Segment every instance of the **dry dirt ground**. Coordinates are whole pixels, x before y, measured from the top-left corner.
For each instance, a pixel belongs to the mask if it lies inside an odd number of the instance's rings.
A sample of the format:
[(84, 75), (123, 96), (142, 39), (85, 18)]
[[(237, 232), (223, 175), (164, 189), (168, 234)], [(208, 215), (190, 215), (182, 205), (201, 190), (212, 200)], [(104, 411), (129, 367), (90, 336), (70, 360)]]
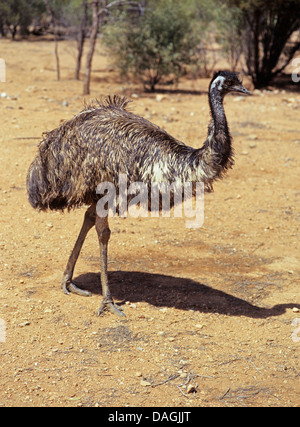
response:
[[(205, 220), (202, 228), (187, 230), (184, 218), (110, 219), (112, 234), (109, 250), (109, 277), (115, 299), (125, 307), (126, 320), (108, 314), (96, 317), (101, 298), (99, 278), (98, 245), (95, 230), (90, 232), (75, 271), (75, 282), (93, 292), (92, 298), (64, 295), (59, 288), (62, 274), (83, 219), (84, 209), (66, 213), (37, 213), (27, 202), (25, 178), (42, 132), (53, 129), (62, 121), (78, 113), (90, 98), (82, 96), (82, 82), (73, 81), (75, 43), (70, 41), (59, 43), (62, 81), (56, 82), (52, 42), (44, 41), (13, 42), (0, 40), (1, 56), (7, 63), (6, 83), (0, 83), (1, 134), (0, 229), (0, 318), (6, 323), (6, 342), (0, 342), (0, 406), (163, 406), (170, 407), (223, 406), (299, 406), (300, 297), (299, 292), (299, 197), (300, 136), (299, 132), (300, 94), (276, 89), (257, 93), (252, 98), (226, 97), (225, 107), (234, 141), (236, 164), (223, 181), (216, 183), (214, 193), (205, 195)], [(119, 92), (133, 98), (131, 110), (148, 118), (193, 147), (199, 147), (205, 139), (209, 117), (207, 94), (208, 80), (182, 80), (179, 86), (160, 96), (141, 93), (139, 86), (120, 81), (98, 46), (94, 64), (91, 98)]]

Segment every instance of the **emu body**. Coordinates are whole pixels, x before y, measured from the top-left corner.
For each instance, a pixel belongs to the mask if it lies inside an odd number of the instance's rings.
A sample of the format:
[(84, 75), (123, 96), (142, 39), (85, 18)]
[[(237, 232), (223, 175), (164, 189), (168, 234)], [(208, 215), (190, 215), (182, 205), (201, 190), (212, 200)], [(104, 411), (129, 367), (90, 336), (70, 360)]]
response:
[(102, 102), (90, 106), (57, 128), (45, 134), (38, 148), (38, 152), (28, 171), (27, 182), (28, 200), (33, 207), (40, 210), (63, 210), (88, 205), (83, 224), (64, 273), (62, 287), (65, 293), (72, 291), (81, 295), (90, 295), (90, 293), (77, 288), (72, 282), (74, 268), (87, 233), (94, 225), (97, 232), (100, 250), (101, 278), (103, 298), (98, 314), (108, 310), (116, 314), (123, 315), (121, 309), (114, 304), (109, 288), (107, 277), (107, 249), (110, 233), (107, 217), (101, 219), (96, 213), (96, 206), (99, 196), (96, 191), (98, 185), (102, 182), (112, 182), (118, 191), (119, 174), (126, 174), (129, 185), (134, 182), (143, 182), (149, 186), (153, 183), (168, 183), (203, 182), (206, 190), (211, 192), (213, 181), (222, 177), (226, 170), (233, 166), (233, 154), (231, 139), (223, 106), (223, 97), (230, 91), (249, 93), (243, 86), (235, 73), (220, 71), (214, 75), (209, 88), (209, 101), (212, 117), (208, 130), (208, 136), (201, 148), (195, 149), (174, 138), (162, 129), (143, 118), (128, 111), (128, 100), (117, 96), (109, 97)]

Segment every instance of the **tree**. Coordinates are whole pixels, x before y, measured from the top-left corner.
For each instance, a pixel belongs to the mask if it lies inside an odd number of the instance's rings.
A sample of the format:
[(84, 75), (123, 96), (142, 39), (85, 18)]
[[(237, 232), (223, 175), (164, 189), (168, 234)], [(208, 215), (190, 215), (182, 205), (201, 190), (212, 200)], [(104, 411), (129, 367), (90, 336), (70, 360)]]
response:
[(216, 28), (216, 39), (222, 48), (222, 54), (228, 61), (232, 70), (236, 69), (243, 53), (244, 33), (245, 24), (242, 10), (235, 6), (227, 7), (229, 5), (219, 0), (217, 3), (218, 7), (214, 7), (214, 17), (213, 21)]
[(44, 12), (45, 8), (44, 7), (43, 0), (0, 0), (0, 30), (3, 37), (6, 33), (6, 28), (8, 28), (11, 33), (12, 39), (14, 39), (17, 33), (17, 29), (19, 26), (21, 35), (25, 35), (28, 34), (28, 26), (32, 23), (33, 19), (40, 15)]
[(81, 64), (81, 60), (82, 56), (84, 43), (86, 36), (87, 31), (88, 11), (88, 7), (87, 0), (83, 0), (82, 2), (83, 14), (78, 35), (78, 51), (76, 64), (75, 75), (75, 79), (79, 80), (79, 76)]
[(155, 0), (147, 3), (144, 14), (139, 17), (124, 13), (120, 15), (116, 25), (116, 19), (105, 27), (104, 40), (110, 54), (114, 57), (116, 65), (123, 75), (131, 74), (143, 83), (145, 90), (154, 91), (158, 83), (174, 82), (185, 73), (185, 67), (192, 62), (193, 55), (199, 40), (196, 33), (192, 27), (193, 18), (190, 6), (191, 0), (186, 3), (179, 0)]
[(99, 27), (99, 18), (106, 15), (109, 15), (111, 9), (115, 7), (131, 5), (138, 8), (138, 3), (133, 1), (119, 0), (115, 0), (111, 2), (107, 3), (107, 0), (102, 0), (101, 5), (103, 6), (99, 10), (99, 0), (93, 0), (91, 1), (93, 17), (92, 20), (92, 29), (90, 37), (90, 45), (89, 50), (87, 54), (84, 81), (83, 91), (83, 95), (86, 95), (90, 93), (90, 83), (92, 63), (95, 48)]
[(57, 80), (60, 80), (60, 66), (58, 50), (58, 42), (61, 35), (61, 29), (58, 27), (67, 27), (75, 23), (76, 21), (74, 18), (74, 12), (77, 6), (77, 1), (73, 0), (43, 0), (48, 14), (50, 18), (50, 23), (54, 38), (54, 52), (56, 60), (56, 68)]
[(92, 10), (93, 14), (92, 23), (92, 29), (90, 37), (90, 46), (89, 50), (87, 54), (86, 62), (86, 66), (84, 78), (83, 95), (86, 95), (90, 93), (90, 80), (92, 63), (95, 47), (98, 32), (99, 22), (99, 18), (98, 14), (99, 10), (99, 0), (93, 0), (92, 3)]
[[(255, 87), (260, 88), (269, 84), (274, 77), (284, 70), (293, 58), (295, 54), (300, 48), (300, 13), (299, 0), (228, 0), (229, 5), (239, 7), (243, 13), (244, 21), (244, 49), (246, 64), (246, 70), (251, 76)], [(291, 39), (292, 34), (296, 32), (298, 33), (293, 41)]]
[(58, 39), (57, 24), (57, 20), (54, 8), (54, 4), (51, 4), (49, 0), (44, 0), (45, 5), (47, 11), (51, 18), (51, 23), (53, 27), (54, 41), (54, 50), (56, 61), (56, 69), (57, 79), (59, 82), (60, 78), (60, 67), (58, 51)]

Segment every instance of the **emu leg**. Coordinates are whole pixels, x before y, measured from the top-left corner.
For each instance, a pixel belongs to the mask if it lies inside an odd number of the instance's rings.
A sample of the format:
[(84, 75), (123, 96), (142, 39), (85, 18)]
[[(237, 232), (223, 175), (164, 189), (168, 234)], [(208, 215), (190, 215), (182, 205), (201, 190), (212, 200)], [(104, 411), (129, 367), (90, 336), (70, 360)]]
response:
[(125, 317), (122, 307), (117, 306), (113, 301), (109, 287), (108, 281), (107, 268), (107, 256), (108, 242), (111, 234), (108, 223), (108, 217), (102, 218), (97, 215), (95, 225), (98, 237), (100, 249), (100, 259), (101, 275), (102, 293), (103, 297), (98, 313), (99, 317), (104, 311), (108, 311), (114, 314)]
[(87, 235), (90, 229), (95, 225), (96, 215), (96, 206), (92, 204), (88, 209), (85, 214), (84, 221), (76, 242), (73, 249), (67, 264), (63, 277), (61, 286), (64, 292), (69, 295), (71, 291), (72, 292), (82, 296), (91, 296), (91, 292), (83, 290), (77, 287), (72, 281), (73, 274), (76, 262), (80, 253), (82, 246)]

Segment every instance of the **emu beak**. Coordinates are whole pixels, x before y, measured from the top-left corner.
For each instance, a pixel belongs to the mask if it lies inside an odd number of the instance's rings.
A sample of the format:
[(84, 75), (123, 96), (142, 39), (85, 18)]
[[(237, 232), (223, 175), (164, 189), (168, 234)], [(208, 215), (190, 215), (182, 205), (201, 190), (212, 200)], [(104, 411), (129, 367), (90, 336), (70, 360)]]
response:
[(237, 86), (233, 88), (234, 91), (242, 93), (246, 95), (252, 95), (252, 93), (247, 90), (243, 85), (239, 85), (241, 86)]

